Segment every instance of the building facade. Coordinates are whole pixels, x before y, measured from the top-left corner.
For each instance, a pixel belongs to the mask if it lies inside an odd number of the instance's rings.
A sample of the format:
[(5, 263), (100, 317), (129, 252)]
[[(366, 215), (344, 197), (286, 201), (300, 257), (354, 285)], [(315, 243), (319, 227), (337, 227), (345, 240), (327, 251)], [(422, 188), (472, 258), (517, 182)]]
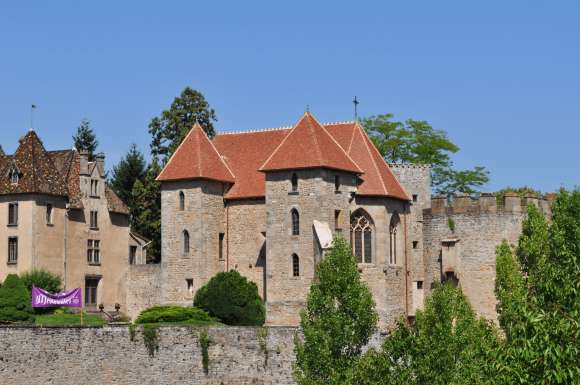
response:
[(37, 269), (47, 270), (61, 277), (65, 289), (82, 287), (85, 307), (95, 311), (100, 303), (111, 310), (118, 302), (124, 309), (126, 293), (125, 277), (131, 262), (136, 263), (143, 259), (143, 238), (130, 235), (129, 214), (127, 207), (106, 184), (104, 154), (97, 154), (94, 161), (89, 161), (87, 154), (80, 154), (75, 150), (47, 151), (35, 131), (31, 130), (20, 140), (19, 146), (14, 154), (0, 157), (0, 282), (10, 273), (18, 274)]

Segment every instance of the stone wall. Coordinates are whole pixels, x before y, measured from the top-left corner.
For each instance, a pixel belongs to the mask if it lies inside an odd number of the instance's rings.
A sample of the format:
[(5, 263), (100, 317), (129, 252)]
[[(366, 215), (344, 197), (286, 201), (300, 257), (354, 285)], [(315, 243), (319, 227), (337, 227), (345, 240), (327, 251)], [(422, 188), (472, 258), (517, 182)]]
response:
[(522, 222), (530, 204), (538, 206), (545, 215), (550, 216), (549, 201), (529, 197), (524, 199), (516, 196), (506, 196), (504, 200), (498, 199), (492, 194), (483, 194), (476, 199), (466, 195), (456, 197), (451, 204), (445, 197), (433, 198), (431, 208), (423, 211), (424, 223), (425, 288), (428, 294), (434, 283), (447, 279), (457, 280), (464, 293), (477, 313), (491, 320), (496, 320), (496, 299), (494, 294), (495, 278), (495, 249), (504, 240), (516, 245), (521, 232)]
[(126, 279), (127, 294), (126, 301), (126, 307), (120, 310), (133, 319), (143, 310), (149, 307), (156, 305), (161, 304), (161, 264), (147, 264), (145, 265), (130, 265)]
[(0, 384), (5, 385), (156, 385), (182, 384), (267, 385), (273, 384), (282, 385), (296, 384), (292, 378), (292, 367), (294, 360), (293, 341), (297, 328), (212, 328), (206, 329), (210, 339), (208, 373), (205, 374), (202, 362), (202, 349), (199, 343), (201, 328), (164, 327), (158, 328), (159, 349), (151, 358), (144, 344), (141, 328), (137, 327), (133, 342), (128, 326), (97, 328), (36, 328), (0, 327)]

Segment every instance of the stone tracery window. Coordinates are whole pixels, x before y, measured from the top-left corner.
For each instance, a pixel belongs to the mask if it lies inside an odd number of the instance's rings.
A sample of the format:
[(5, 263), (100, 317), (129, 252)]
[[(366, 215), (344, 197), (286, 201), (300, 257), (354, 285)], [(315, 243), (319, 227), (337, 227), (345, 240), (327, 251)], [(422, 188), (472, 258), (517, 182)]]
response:
[(393, 265), (397, 265), (397, 256), (399, 231), (400, 223), (400, 219), (399, 215), (395, 212), (391, 218), (389, 229), (390, 253), (389, 263)]
[(359, 209), (352, 214), (351, 219), (351, 241), (352, 249), (358, 263), (372, 263), (373, 259), (373, 248), (374, 224), (371, 217), (366, 211)]

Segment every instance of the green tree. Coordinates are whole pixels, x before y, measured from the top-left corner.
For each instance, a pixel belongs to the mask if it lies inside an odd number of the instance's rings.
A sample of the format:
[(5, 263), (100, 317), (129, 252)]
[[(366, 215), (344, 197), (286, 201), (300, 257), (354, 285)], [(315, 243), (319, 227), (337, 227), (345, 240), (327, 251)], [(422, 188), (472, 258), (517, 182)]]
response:
[(37, 286), (35, 287), (41, 288), (51, 293), (57, 293), (61, 291), (62, 285), (62, 281), (59, 276), (45, 270), (31, 270), (24, 273), (19, 276), (27, 290), (31, 293), (32, 289), (32, 286)]
[(29, 293), (20, 278), (14, 274), (9, 274), (0, 288), (0, 322), (28, 322), (33, 321), (34, 317), (31, 305), (31, 298)]
[(88, 152), (90, 161), (94, 160), (94, 156), (98, 145), (98, 141), (95, 134), (90, 126), (89, 120), (83, 119), (80, 125), (77, 129), (76, 135), (73, 136), (74, 146), (79, 152)]
[(258, 289), (255, 283), (240, 275), (238, 271), (233, 270), (228, 272), (221, 272), (211, 278), (209, 282), (197, 291), (194, 298), (194, 306), (207, 311), (211, 316), (219, 318), (223, 322), (228, 325), (251, 326), (260, 326), (264, 324), (265, 320), (265, 307), (263, 302), (258, 293)]
[(186, 87), (179, 96), (175, 98), (168, 110), (164, 110), (159, 117), (153, 118), (149, 125), (149, 132), (152, 136), (151, 149), (152, 156), (161, 160), (164, 165), (191, 129), (196, 121), (201, 125), (211, 139), (215, 133), (213, 122), (217, 121), (215, 111), (211, 108), (203, 95), (198, 91), (194, 90), (190, 87)]
[(382, 351), (369, 350), (352, 371), (349, 380), (351, 384), (420, 385), (424, 384), (443, 385), (458, 385), (489, 384), (494, 382), (495, 372), (492, 364), (499, 341), (494, 327), (489, 322), (478, 318), (460, 290), (449, 283), (435, 287), (431, 297), (427, 300), (425, 310), (417, 313), (415, 325), (409, 325), (401, 321), (385, 340)]
[(136, 181), (140, 180), (145, 176), (147, 169), (147, 165), (145, 161), (144, 156), (138, 149), (136, 145), (132, 144), (127, 153), (112, 170), (112, 175), (109, 181), (109, 184), (112, 189), (128, 206), (134, 216), (138, 214), (134, 212), (135, 203), (133, 201), (133, 190)]
[(5, 153), (1, 145), (0, 146), (0, 156), (4, 156), (5, 154)]
[(142, 180), (137, 180), (133, 186), (132, 197), (133, 206), (132, 209), (132, 226), (135, 231), (152, 241), (148, 249), (148, 254), (149, 262), (159, 262), (161, 258), (161, 210), (160, 183), (155, 180), (161, 169), (157, 162), (154, 159), (148, 167)]
[(580, 286), (580, 267), (578, 260), (580, 253), (580, 190), (571, 191), (561, 190), (552, 206), (552, 222), (548, 222), (535, 206), (530, 205), (516, 252), (505, 243), (498, 248), (496, 264), (497, 268), (496, 291), (500, 324), (505, 334), (505, 342), (502, 348), (499, 369), (504, 384), (571, 384), (580, 381), (580, 368), (578, 364), (578, 338), (580, 334), (580, 303), (577, 297)]
[(436, 192), (444, 194), (449, 194), (457, 192), (466, 193), (471, 193), (489, 181), (488, 171), (484, 167), (478, 166), (471, 170), (454, 170), (451, 155), (459, 151), (459, 147), (449, 140), (446, 131), (434, 129), (428, 122), (424, 121), (409, 119), (404, 122), (394, 121), (392, 113), (368, 117), (361, 120), (371, 139), (388, 163), (405, 163), (428, 164), (432, 166), (432, 184)]
[(341, 238), (337, 238), (330, 253), (323, 258), (317, 268), (314, 282), (310, 288), (306, 308), (301, 314), (301, 325), (304, 335), (304, 342), (297, 338), (295, 342), (296, 362), (294, 377), (298, 384), (303, 385), (344, 384), (349, 371), (360, 356), (362, 349), (375, 331), (378, 318), (371, 293), (361, 279), (355, 259), (348, 244)]

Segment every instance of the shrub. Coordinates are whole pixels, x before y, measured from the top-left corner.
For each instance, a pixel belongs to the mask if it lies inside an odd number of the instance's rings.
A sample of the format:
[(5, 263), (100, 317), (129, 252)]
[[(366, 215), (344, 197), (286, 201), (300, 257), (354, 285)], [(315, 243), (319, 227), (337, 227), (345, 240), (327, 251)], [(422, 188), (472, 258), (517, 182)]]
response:
[(265, 320), (265, 307), (263, 302), (258, 293), (257, 285), (243, 277), (236, 271), (222, 272), (211, 278), (208, 283), (197, 291), (194, 300), (194, 305), (207, 311), (210, 315), (218, 318), (227, 325), (250, 326), (260, 326), (264, 324)]
[(56, 293), (61, 292), (62, 282), (60, 277), (50, 272), (43, 270), (31, 270), (20, 275), (22, 282), (29, 292), (31, 292), (33, 286), (43, 289), (51, 293)]
[[(20, 278), (30, 294), (33, 286), (43, 289), (51, 293), (57, 293), (61, 291), (62, 286), (62, 282), (59, 276), (44, 270), (31, 270), (20, 275)], [(55, 308), (33, 308), (35, 314), (46, 314), (54, 312)]]
[(29, 322), (34, 320), (31, 304), (31, 298), (22, 281), (16, 274), (9, 274), (6, 278), (0, 290), (0, 322)]
[(154, 306), (141, 312), (135, 321), (138, 324), (161, 323), (189, 323), (199, 325), (209, 325), (217, 322), (203, 310), (193, 307), (169, 306)]

